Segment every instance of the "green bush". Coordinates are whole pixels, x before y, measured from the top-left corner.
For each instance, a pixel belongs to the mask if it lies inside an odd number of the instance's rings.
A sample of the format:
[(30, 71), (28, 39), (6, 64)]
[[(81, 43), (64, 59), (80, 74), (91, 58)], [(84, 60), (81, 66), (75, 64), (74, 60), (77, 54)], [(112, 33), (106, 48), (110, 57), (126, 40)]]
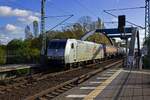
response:
[(7, 63), (6, 62), (6, 52), (4, 48), (2, 47), (0, 47), (0, 65), (3, 64)]
[(143, 68), (148, 69), (150, 69), (150, 56), (147, 56), (143, 57)]
[(30, 69), (28, 68), (24, 69), (18, 69), (16, 72), (17, 75), (22, 75), (29, 74), (30, 73)]
[(14, 63), (16, 64), (17, 63), (38, 63), (39, 61), (40, 52), (40, 48), (39, 44), (40, 45), (38, 41), (40, 40), (36, 39), (34, 41), (34, 39), (32, 40), (24, 40), (26, 41), (18, 40), (12, 40), (12, 41), (8, 43), (7, 48), (7, 53), (8, 57), (7, 58), (7, 63), (12, 63), (10, 64)]

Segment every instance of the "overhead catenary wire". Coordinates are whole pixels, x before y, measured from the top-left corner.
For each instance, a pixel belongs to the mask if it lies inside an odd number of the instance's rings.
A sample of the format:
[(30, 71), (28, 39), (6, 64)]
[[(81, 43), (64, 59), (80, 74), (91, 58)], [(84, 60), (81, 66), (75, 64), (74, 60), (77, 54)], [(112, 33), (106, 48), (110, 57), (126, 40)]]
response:
[(44, 18), (55, 18), (58, 17), (56, 18), (60, 17), (58, 18), (63, 17), (73, 16), (73, 14), (69, 15), (64, 15), (52, 16), (47, 16)]
[(116, 11), (125, 10), (129, 10), (138, 9), (142, 9), (146, 7), (144, 6), (140, 7), (138, 7), (126, 8), (114, 9), (104, 10), (107, 11)]
[[(142, 28), (140, 29), (145, 29), (145, 28), (141, 26), (131, 22), (126, 20), (126, 22), (137, 27)], [(103, 10), (104, 12), (116, 18), (117, 18), (119, 17), (105, 10)]]
[(81, 6), (80, 7), (84, 8), (89, 14), (94, 14), (92, 15), (97, 16), (97, 14), (92, 11), (86, 6), (79, 1), (77, 0), (73, 0), (76, 1), (77, 4)]
[(114, 24), (119, 23), (116, 21), (112, 21), (108, 22), (104, 22), (102, 23)]
[(68, 17), (56, 25), (49, 30), (45, 32), (47, 33), (50, 32), (52, 30), (65, 22), (74, 16), (75, 15), (72, 15)]

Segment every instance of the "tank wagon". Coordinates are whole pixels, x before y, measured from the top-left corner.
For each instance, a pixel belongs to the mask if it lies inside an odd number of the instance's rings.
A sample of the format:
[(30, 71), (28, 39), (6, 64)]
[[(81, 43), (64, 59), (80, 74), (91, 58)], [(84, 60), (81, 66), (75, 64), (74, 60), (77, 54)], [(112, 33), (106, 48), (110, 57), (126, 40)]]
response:
[(51, 64), (56, 64), (68, 66), (77, 66), (83, 64), (87, 64), (96, 62), (104, 59), (105, 58), (109, 58), (118, 54), (118, 50), (117, 48), (113, 46), (109, 46), (92, 42), (84, 41), (73, 39), (65, 39), (67, 40), (59, 39), (53, 39), (55, 40), (48, 41), (47, 48), (46, 59), (47, 57), (47, 62)]
[(122, 47), (118, 47), (117, 50), (117, 54), (118, 56), (122, 56), (125, 55), (126, 51), (126, 48)]
[(105, 54), (104, 58), (106, 59), (107, 58), (111, 58), (115, 56), (117, 56), (117, 48), (111, 45), (105, 45), (103, 46), (104, 52), (104, 56)]

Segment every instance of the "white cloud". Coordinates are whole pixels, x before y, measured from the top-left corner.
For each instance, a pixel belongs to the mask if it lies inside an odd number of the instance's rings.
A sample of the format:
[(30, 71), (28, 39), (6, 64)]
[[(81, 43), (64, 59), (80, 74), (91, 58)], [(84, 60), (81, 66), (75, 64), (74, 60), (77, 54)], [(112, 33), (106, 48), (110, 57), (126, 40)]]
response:
[(19, 25), (17, 26), (13, 24), (9, 23), (4, 26), (0, 26), (0, 41), (10, 40), (14, 38), (24, 38), (24, 25), (30, 24), (35, 20), (39, 21), (40, 13), (38, 12), (36, 12), (28, 10), (23, 9), (13, 8), (9, 6), (0, 6), (0, 16), (7, 18), (8, 17), (15, 17), (16, 22), (20, 22), (18, 23)]
[(12, 24), (7, 24), (7, 25), (0, 27), (0, 33), (7, 34), (16, 34), (24, 32), (22, 31), (24, 30), (20, 27)]
[(33, 14), (32, 13), (32, 12), (27, 10), (15, 9), (12, 11), (12, 15), (16, 16), (25, 17)]
[(11, 7), (5, 6), (0, 6), (0, 16), (10, 16), (12, 9)]
[(4, 45), (8, 43), (11, 39), (11, 38), (6, 35), (5, 35), (1, 33), (0, 34), (0, 44), (4, 44)]
[(15, 38), (19, 38), (22, 37), (23, 39), (24, 35), (24, 29), (18, 26), (11, 24), (7, 24), (4, 26), (0, 27), (0, 41), (5, 44), (6, 44), (11, 40)]
[(17, 17), (17, 20), (22, 22), (25, 23), (31, 23), (35, 20), (39, 21), (38, 15), (39, 17), (40, 15), (40, 13), (36, 12), (28, 11), (30, 10), (18, 9), (19, 8), (13, 9), (12, 7), (6, 6), (0, 6), (0, 16), (5, 16), (5, 17), (9, 16), (13, 16)]
[(34, 21), (35, 20), (39, 21), (39, 18), (35, 16), (29, 16), (28, 19), (30, 21)]
[(35, 21), (39, 21), (39, 18), (35, 16), (31, 16), (33, 15), (30, 16), (21, 18), (18, 18), (18, 21), (22, 22), (26, 24), (31, 24), (33, 21), (37, 20)]
[(0, 6), (0, 16), (11, 16), (24, 17), (34, 14), (34, 13), (28, 10), (18, 9), (14, 9), (8, 6)]
[(6, 30), (11, 32), (16, 30), (17, 28), (17, 27), (11, 24), (7, 24), (5, 28), (6, 28)]
[(9, 39), (9, 37), (3, 34), (0, 34), (0, 38), (1, 40), (4, 39), (2, 40)]
[(37, 12), (33, 13), (36, 15), (34, 16), (39, 16), (39, 18), (41, 14)]

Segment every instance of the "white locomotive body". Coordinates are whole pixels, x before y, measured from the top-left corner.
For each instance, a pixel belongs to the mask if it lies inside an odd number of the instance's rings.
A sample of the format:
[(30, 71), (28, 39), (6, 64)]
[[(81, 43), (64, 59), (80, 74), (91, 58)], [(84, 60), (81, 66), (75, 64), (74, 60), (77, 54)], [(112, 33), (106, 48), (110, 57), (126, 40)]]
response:
[(49, 62), (54, 63), (69, 64), (86, 63), (90, 62), (91, 61), (100, 60), (104, 58), (104, 52), (103, 45), (101, 44), (94, 43), (92, 42), (84, 41), (73, 39), (68, 39), (66, 40), (52, 40), (48, 42), (47, 49), (47, 57), (49, 61)]

